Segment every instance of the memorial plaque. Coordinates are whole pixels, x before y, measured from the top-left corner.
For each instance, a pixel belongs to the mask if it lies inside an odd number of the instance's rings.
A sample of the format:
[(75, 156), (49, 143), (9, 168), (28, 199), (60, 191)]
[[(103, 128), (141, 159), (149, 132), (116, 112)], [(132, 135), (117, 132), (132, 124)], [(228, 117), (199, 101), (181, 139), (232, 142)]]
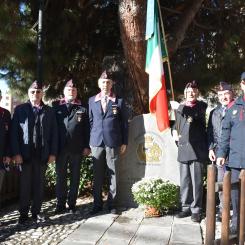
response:
[(121, 158), (119, 166), (119, 172), (118, 187), (119, 191), (118, 198), (118, 205), (125, 207), (133, 207), (137, 206), (133, 199), (131, 188), (134, 183), (144, 178), (159, 177), (179, 185), (179, 169), (177, 159), (177, 147), (172, 137), (170, 128), (161, 133), (157, 127), (155, 115), (145, 114), (136, 117), (130, 122), (129, 129), (129, 139), (126, 153)]

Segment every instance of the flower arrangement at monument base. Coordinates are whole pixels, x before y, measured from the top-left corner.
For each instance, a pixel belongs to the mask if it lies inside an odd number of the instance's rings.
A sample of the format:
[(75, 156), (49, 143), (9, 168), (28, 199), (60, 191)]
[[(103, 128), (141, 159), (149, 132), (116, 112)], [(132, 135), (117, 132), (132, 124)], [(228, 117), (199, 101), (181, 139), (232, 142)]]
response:
[(179, 201), (179, 187), (167, 180), (164, 180), (160, 178), (144, 178), (132, 185), (132, 189), (133, 197), (137, 204), (146, 206), (145, 217), (153, 217), (160, 216), (168, 212), (177, 208)]

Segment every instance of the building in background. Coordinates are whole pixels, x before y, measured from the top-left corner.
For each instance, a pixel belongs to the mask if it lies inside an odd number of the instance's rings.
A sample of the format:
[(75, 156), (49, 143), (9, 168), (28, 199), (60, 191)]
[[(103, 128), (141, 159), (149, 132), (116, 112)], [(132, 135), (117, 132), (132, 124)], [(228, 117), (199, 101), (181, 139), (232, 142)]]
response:
[(6, 91), (2, 91), (2, 99), (0, 105), (2, 107), (10, 111), (11, 115), (12, 114), (16, 106), (21, 103), (21, 102), (12, 96), (10, 90), (4, 90)]

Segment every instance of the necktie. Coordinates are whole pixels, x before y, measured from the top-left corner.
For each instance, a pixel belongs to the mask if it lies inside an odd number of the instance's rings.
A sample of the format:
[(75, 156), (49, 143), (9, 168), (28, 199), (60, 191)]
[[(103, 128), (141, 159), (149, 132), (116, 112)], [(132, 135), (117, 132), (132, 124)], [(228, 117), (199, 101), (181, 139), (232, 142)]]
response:
[(101, 101), (102, 109), (104, 113), (106, 112), (107, 104), (108, 96), (106, 96), (102, 98)]

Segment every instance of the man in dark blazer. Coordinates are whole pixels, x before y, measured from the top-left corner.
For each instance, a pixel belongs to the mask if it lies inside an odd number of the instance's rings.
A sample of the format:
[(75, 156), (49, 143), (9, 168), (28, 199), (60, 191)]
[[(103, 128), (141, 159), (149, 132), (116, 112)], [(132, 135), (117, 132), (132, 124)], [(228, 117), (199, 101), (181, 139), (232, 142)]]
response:
[[(207, 134), (208, 132), (208, 142), (209, 156), (209, 160), (212, 162), (216, 162), (216, 156), (218, 149), (219, 143), (221, 139), (222, 125), (223, 120), (228, 106), (233, 100), (233, 94), (231, 85), (226, 83), (227, 82), (220, 82), (218, 86), (217, 87), (217, 92), (219, 103), (210, 113), (209, 117)], [(221, 166), (217, 165), (217, 181), (222, 183), (224, 175), (225, 171), (225, 166)], [(219, 193), (219, 211), (216, 218), (217, 221), (221, 221), (222, 207), (222, 197), (223, 193), (221, 190)]]
[[(5, 169), (9, 165), (11, 160), (10, 155), (10, 151), (9, 136), (10, 128), (11, 116), (9, 111), (1, 107), (0, 108), (0, 193), (1, 191), (2, 185), (4, 177)], [(0, 91), (0, 102), (2, 98), (1, 90)], [(0, 221), (0, 225), (1, 227), (1, 223)], [(1, 199), (0, 202), (1, 204)]]
[[(240, 84), (243, 94), (234, 101), (228, 105), (228, 109), (225, 115), (222, 125), (222, 129), (221, 138), (218, 146), (217, 159), (217, 165), (223, 166), (226, 162), (231, 172), (231, 183), (239, 181), (240, 172), (245, 169), (245, 71), (241, 75), (241, 79)], [(235, 234), (237, 231), (239, 220), (238, 221), (239, 203), (239, 191), (237, 186), (231, 189), (231, 197), (233, 212), (231, 226), (231, 233)]]
[(184, 91), (185, 100), (184, 103), (179, 106), (176, 113), (176, 121), (173, 133), (175, 140), (178, 141), (178, 160), (180, 163), (180, 184), (181, 212), (176, 216), (179, 218), (190, 216), (193, 222), (200, 222), (201, 218), (203, 187), (203, 172), (204, 164), (208, 157), (206, 127), (205, 116), (207, 105), (205, 102), (197, 100), (198, 94), (198, 90), (196, 82), (194, 81), (187, 84)]
[[(66, 211), (66, 202), (68, 203), (69, 211), (75, 214), (76, 210), (76, 202), (78, 194), (82, 156), (90, 154), (89, 143), (89, 125), (87, 109), (81, 105), (81, 101), (77, 99), (77, 85), (73, 80), (69, 80), (64, 87), (64, 98), (59, 101), (58, 105), (54, 106), (58, 125), (59, 144), (58, 155), (56, 163), (56, 175), (57, 173), (56, 190), (57, 200), (56, 213), (61, 213)], [(67, 197), (67, 175), (68, 165), (70, 170), (70, 182), (69, 193)]]
[(96, 95), (89, 99), (89, 116), (91, 132), (90, 133), (90, 143), (93, 159), (93, 168), (94, 178), (93, 187), (94, 205), (91, 214), (95, 214), (101, 211), (103, 206), (102, 195), (102, 188), (106, 169), (108, 170), (109, 178), (109, 191), (107, 201), (109, 211), (114, 214), (117, 212), (116, 207), (117, 183), (117, 166), (119, 158), (119, 155), (125, 152), (128, 141), (128, 113), (123, 99), (116, 96), (112, 91), (113, 82), (112, 75), (108, 71), (104, 71), (98, 81), (98, 85), (101, 91)]
[(57, 127), (55, 114), (52, 108), (44, 104), (42, 100), (43, 94), (43, 90), (39, 83), (34, 81), (28, 90), (29, 101), (16, 107), (13, 116), (11, 130), (11, 146), (14, 164), (16, 164), (20, 172), (20, 200), (19, 213), (20, 211), (19, 223), (24, 224), (28, 219), (28, 215), (31, 204), (32, 219), (35, 221), (44, 221), (44, 217), (40, 215), (40, 213), (43, 197), (45, 174), (47, 166), (47, 163), (52, 163), (55, 161), (55, 157), (57, 153)]

